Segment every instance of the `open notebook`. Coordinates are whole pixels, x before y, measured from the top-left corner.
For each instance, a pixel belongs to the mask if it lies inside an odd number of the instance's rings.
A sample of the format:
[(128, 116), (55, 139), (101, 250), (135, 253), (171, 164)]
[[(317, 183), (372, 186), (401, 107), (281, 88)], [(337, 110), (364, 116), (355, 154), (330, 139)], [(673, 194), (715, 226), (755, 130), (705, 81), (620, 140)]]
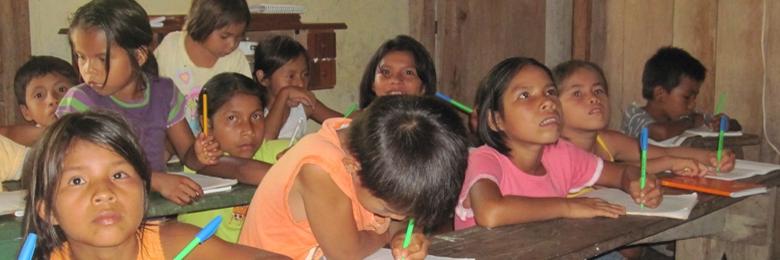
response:
[[(718, 137), (719, 132), (713, 131), (705, 126), (699, 126), (701, 127), (686, 130), (686, 131), (679, 135), (662, 141), (658, 141), (650, 139), (649, 142), (650, 144), (662, 147), (676, 147), (681, 145), (687, 138), (695, 136), (710, 137)], [(730, 131), (728, 132), (724, 132), (724, 136), (729, 137), (741, 136), (744, 134), (740, 131)]]
[(232, 188), (232, 186), (238, 184), (237, 180), (233, 179), (228, 179), (222, 178), (199, 174), (190, 174), (178, 172), (172, 173), (171, 174), (181, 175), (189, 178), (193, 180), (199, 184), (202, 188), (204, 194), (216, 193), (217, 192), (230, 191)]
[(780, 170), (780, 165), (758, 162), (753, 161), (741, 160), (737, 159), (735, 162), (735, 167), (732, 171), (728, 172), (720, 173), (712, 173), (705, 176), (705, 177), (714, 179), (725, 180), (736, 180), (743, 179), (758, 175), (764, 175), (768, 173), (773, 171)]
[[(392, 255), (391, 250), (386, 248), (380, 248), (378, 251), (371, 255), (363, 259), (366, 260), (390, 260), (394, 259)], [(424, 259), (429, 260), (445, 260), (470, 259), (474, 259), (472, 258), (457, 258), (445, 257), (429, 255)]]
[(19, 190), (15, 191), (5, 192), (0, 192), (0, 215), (13, 214), (17, 216), (22, 216), (25, 208), (25, 202), (26, 190)]
[(610, 188), (601, 188), (583, 195), (584, 197), (600, 198), (611, 203), (624, 206), (628, 215), (654, 216), (685, 220), (687, 219), (691, 211), (697, 202), (697, 193), (681, 195), (664, 195), (662, 202), (657, 208), (642, 207), (634, 202), (630, 195), (621, 190)]

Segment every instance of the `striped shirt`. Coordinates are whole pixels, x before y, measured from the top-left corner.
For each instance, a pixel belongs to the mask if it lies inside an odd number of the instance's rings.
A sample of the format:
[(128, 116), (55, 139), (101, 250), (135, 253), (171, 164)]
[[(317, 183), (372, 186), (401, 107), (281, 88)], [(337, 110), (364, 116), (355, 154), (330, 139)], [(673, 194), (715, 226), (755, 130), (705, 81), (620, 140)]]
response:
[(621, 126), (621, 130), (627, 135), (634, 137), (639, 137), (642, 128), (647, 127), (655, 121), (650, 115), (644, 108), (640, 107), (635, 103), (633, 103), (628, 107), (626, 108), (623, 114), (623, 118)]

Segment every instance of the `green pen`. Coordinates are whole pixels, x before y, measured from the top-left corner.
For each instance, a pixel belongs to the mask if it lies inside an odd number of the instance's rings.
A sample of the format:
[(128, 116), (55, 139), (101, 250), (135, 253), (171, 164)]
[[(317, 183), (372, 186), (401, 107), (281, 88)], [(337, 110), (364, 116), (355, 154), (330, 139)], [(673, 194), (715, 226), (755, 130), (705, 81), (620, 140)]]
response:
[[(406, 228), (405, 238), (403, 243), (403, 247), (404, 249), (408, 248), (409, 244), (410, 244), (414, 227), (415, 219), (413, 218), (411, 218), (408, 223), (407, 230)], [(403, 260), (406, 257), (402, 257)]]
[(348, 108), (345, 114), (344, 113), (344, 118), (348, 118), (353, 112), (357, 110), (357, 103), (352, 103)]
[(716, 167), (716, 172), (720, 173), (720, 167), (723, 150), (724, 140), (724, 132), (726, 131), (726, 127), (728, 123), (728, 118), (724, 115), (725, 116), (721, 116), (719, 133), (718, 138), (717, 157), (717, 161), (718, 165)]
[(722, 92), (719, 96), (718, 101), (715, 108), (714, 115), (720, 114), (724, 105), (726, 97), (726, 93), (724, 92)]
[(197, 245), (201, 244), (210, 238), (216, 231), (220, 224), (222, 220), (222, 216), (217, 216), (204, 227), (195, 237), (189, 244), (184, 247), (181, 252), (174, 257), (174, 260), (181, 260), (191, 252)]
[[(640, 141), (641, 155), (640, 153), (641, 165), (640, 189), (642, 192), (646, 184), (646, 170), (647, 172), (646, 164), (647, 160), (648, 138), (648, 128), (642, 128), (640, 136)], [(643, 203), (640, 203), (640, 208), (644, 208)]]

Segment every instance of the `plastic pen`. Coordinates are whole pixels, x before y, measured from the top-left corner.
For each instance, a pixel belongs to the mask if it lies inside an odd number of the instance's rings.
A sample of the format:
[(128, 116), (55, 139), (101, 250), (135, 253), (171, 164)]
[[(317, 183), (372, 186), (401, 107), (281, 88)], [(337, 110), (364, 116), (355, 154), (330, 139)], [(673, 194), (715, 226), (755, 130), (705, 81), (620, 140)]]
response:
[(409, 244), (410, 244), (414, 227), (415, 222), (415, 218), (411, 218), (408, 223), (408, 225), (406, 230), (405, 237), (403, 243), (403, 247), (404, 249), (408, 248)]
[(20, 260), (29, 260), (33, 257), (36, 245), (37, 240), (37, 236), (36, 234), (31, 232), (27, 236), (25, 241), (21, 249), (17, 259)]
[(206, 225), (195, 237), (191, 242), (184, 247), (180, 253), (175, 256), (174, 260), (181, 260), (191, 252), (197, 245), (201, 244), (213, 236), (220, 224), (222, 220), (222, 216), (217, 216)]
[(724, 139), (724, 134), (727, 129), (728, 119), (725, 115), (724, 115), (720, 117), (720, 125), (718, 138), (717, 157), (717, 161), (718, 165), (716, 167), (716, 172), (720, 173), (720, 167), (723, 149)]
[[(641, 161), (640, 167), (641, 166), (640, 188), (640, 192), (644, 190), (646, 183), (646, 170), (647, 172), (646, 166), (647, 160), (648, 138), (648, 128), (642, 128), (640, 138), (640, 143), (641, 153), (640, 157)], [(640, 207), (643, 208), (644, 207), (643, 203), (640, 203)]]
[(473, 110), (467, 106), (459, 102), (452, 99), (448, 96), (440, 92), (436, 92), (436, 96), (445, 101), (446, 101), (464, 112), (468, 113), (468, 114), (472, 113)]

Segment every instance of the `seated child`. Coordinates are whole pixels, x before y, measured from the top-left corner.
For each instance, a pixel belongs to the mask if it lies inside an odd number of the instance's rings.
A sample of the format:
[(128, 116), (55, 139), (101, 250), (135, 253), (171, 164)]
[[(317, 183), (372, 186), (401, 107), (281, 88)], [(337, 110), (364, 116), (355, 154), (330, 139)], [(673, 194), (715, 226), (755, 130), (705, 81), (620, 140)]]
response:
[(159, 64), (159, 75), (171, 78), (176, 86), (185, 96), (186, 111), (185, 116), (193, 133), (197, 134), (201, 131), (196, 109), (201, 89), (207, 81), (217, 74), (224, 72), (237, 72), (251, 78), (250, 65), (243, 53), (236, 48), (244, 36), (245, 29), (251, 18), (248, 6), (245, 0), (194, 0), (191, 5), (183, 31), (176, 31), (167, 34), (154, 51), (155, 56)]
[(309, 89), (310, 58), (304, 47), (290, 36), (276, 35), (262, 41), (255, 47), (254, 66), (254, 76), (259, 85), (267, 89), (269, 94), (266, 120), (265, 139), (288, 138), (298, 140), (306, 131), (306, 124), (309, 117), (320, 123), (329, 118), (343, 116), (321, 103)]
[(559, 218), (588, 218), (600, 216), (615, 218), (626, 213), (624, 208), (596, 198), (566, 198), (568, 193), (595, 184), (620, 188), (630, 194), (636, 202), (654, 208), (661, 202), (661, 192), (654, 176), (648, 175), (646, 189), (640, 190), (640, 173), (637, 167), (607, 163), (567, 141), (559, 138), (561, 129), (561, 114), (557, 91), (548, 68), (534, 59), (516, 57), (507, 59), (496, 65), (480, 83), (476, 102), (479, 113), (477, 132), (485, 144), (470, 152), (465, 181), (459, 197), (455, 215), (455, 229), (463, 229), (476, 225), (489, 228), (505, 225)]
[[(218, 74), (208, 81), (202, 89), (201, 94), (208, 92), (208, 103), (209, 133), (219, 145), (220, 149), (226, 153), (235, 157), (259, 160), (271, 164), (276, 163), (276, 154), (287, 147), (289, 143), (287, 140), (263, 140), (264, 121), (263, 112), (268, 94), (264, 88), (258, 88), (252, 79), (238, 73), (225, 73)], [(247, 206), (236, 206), (227, 208), (179, 215), (177, 219), (181, 222), (191, 224), (202, 227), (209, 223), (215, 216), (221, 215), (224, 221), (215, 234), (226, 241), (236, 243), (244, 222)], [(203, 100), (200, 100), (197, 111), (203, 111)]]
[[(711, 117), (695, 112), (696, 98), (706, 75), (706, 68), (696, 59), (683, 49), (672, 47), (663, 47), (646, 62), (642, 76), (642, 96), (648, 101), (644, 107), (640, 107), (635, 104), (627, 107), (623, 115), (622, 128), (623, 132), (632, 137), (638, 137), (642, 128), (647, 127), (651, 139), (661, 141), (682, 134), (685, 130), (706, 125), (715, 131), (719, 130), (720, 116), (726, 116), (721, 114)], [(730, 120), (729, 130), (734, 131), (742, 129), (736, 120)]]
[[(24, 236), (32, 232), (38, 235), (35, 259), (117, 259), (120, 255), (126, 259), (171, 259), (192, 240), (199, 229), (191, 225), (172, 222), (150, 222), (144, 220), (150, 186), (150, 171), (134, 134), (128, 124), (115, 114), (95, 112), (69, 114), (61, 118), (49, 128), (31, 152), (31, 156), (24, 170), (28, 191), (24, 221)], [(194, 259), (247, 259), (271, 255), (257, 249), (228, 243), (218, 238), (214, 237), (195, 248), (188, 256)]]
[[(450, 218), (466, 165), (467, 151), (464, 128), (456, 112), (443, 102), (430, 98), (407, 96), (389, 96), (376, 99), (363, 114), (354, 120), (344, 118), (328, 119), (317, 133), (306, 136), (286, 153), (269, 171), (253, 197), (239, 243), (282, 254), (297, 259), (312, 257), (317, 260), (323, 255), (330, 259), (361, 259), (393, 240), (390, 246), (396, 258), (421, 259), (427, 254), (427, 240), (419, 229), (434, 226)], [(402, 249), (404, 222), (409, 218), (415, 218), (418, 228), (408, 248)]]
[[(571, 142), (580, 148), (593, 153), (605, 160), (624, 162), (639, 165), (640, 155), (639, 143), (636, 138), (627, 135), (613, 130), (607, 129), (610, 117), (608, 86), (602, 70), (595, 64), (585, 61), (573, 60), (557, 65), (553, 71), (555, 82), (559, 89), (563, 115), (563, 124), (562, 137)], [(670, 170), (676, 174), (701, 176), (713, 171), (719, 166), (721, 171), (729, 171), (734, 168), (735, 154), (727, 149), (719, 163), (715, 151), (683, 147), (666, 148), (649, 145), (647, 167), (648, 173), (654, 173)]]
[(60, 100), (67, 91), (78, 82), (78, 76), (72, 65), (61, 59), (50, 56), (34, 56), (18, 69), (14, 78), (14, 93), (21, 113), (27, 123), (19, 125), (0, 127), (0, 135), (5, 136), (19, 144), (30, 146), (36, 141), (46, 127), (56, 121), (55, 111)]
[(360, 93), (359, 108), (364, 110), (376, 97), (388, 95), (421, 95), (432, 96), (436, 93), (437, 85), (436, 71), (433, 60), (424, 46), (413, 38), (406, 35), (399, 35), (394, 38), (385, 41), (376, 51), (365, 68), (359, 88)]

